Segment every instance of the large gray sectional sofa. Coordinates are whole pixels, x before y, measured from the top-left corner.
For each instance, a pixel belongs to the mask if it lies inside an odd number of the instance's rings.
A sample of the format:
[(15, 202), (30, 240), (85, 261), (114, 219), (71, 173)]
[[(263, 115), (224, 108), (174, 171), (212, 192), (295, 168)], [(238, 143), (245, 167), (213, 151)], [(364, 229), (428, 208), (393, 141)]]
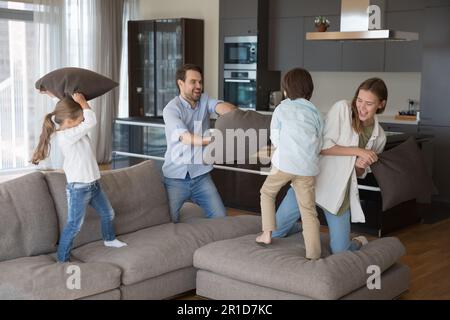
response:
[[(300, 233), (285, 239), (276, 239), (273, 245), (267, 248), (259, 247), (253, 239), (261, 229), (260, 217), (247, 215), (214, 219), (203, 219), (201, 209), (193, 204), (187, 204), (182, 208), (181, 223), (171, 224), (166, 194), (159, 169), (151, 160), (129, 168), (102, 172), (101, 183), (115, 210), (114, 224), (118, 238), (129, 244), (123, 248), (106, 248), (101, 239), (100, 222), (94, 211), (89, 208), (82, 228), (75, 241), (71, 263), (57, 264), (55, 254), (58, 238), (66, 222), (67, 209), (65, 189), (65, 174), (56, 172), (35, 172), (0, 185), (0, 299), (167, 299), (197, 288), (198, 295), (214, 299), (306, 299), (375, 298), (392, 299), (408, 289), (409, 269), (397, 261), (405, 250), (396, 238), (386, 238), (374, 241), (358, 252), (329, 255), (326, 236), (323, 240), (323, 259), (313, 262), (304, 261), (304, 248)], [(366, 289), (367, 265), (378, 264), (382, 272), (381, 290), (374, 291)]]

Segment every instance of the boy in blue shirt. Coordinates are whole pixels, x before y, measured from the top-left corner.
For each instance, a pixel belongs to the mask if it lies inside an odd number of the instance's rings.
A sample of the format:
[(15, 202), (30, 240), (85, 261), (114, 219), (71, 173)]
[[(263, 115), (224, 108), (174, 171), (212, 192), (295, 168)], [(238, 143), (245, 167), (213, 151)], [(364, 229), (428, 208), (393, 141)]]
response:
[(276, 230), (275, 211), (275, 200), (279, 190), (290, 181), (295, 192), (297, 201), (302, 214), (302, 223), (307, 259), (319, 259), (321, 254), (320, 237), (320, 223), (318, 219), (315, 203), (315, 177), (319, 172), (319, 159), (322, 143), (323, 120), (319, 111), (310, 101), (314, 88), (310, 73), (303, 69), (297, 68), (290, 71), (284, 76), (282, 85), (287, 98), (274, 111), (271, 123), (271, 140), (276, 149), (272, 158), (272, 170), (261, 189), (261, 209), (263, 232), (255, 241), (262, 244), (270, 244), (272, 231)]

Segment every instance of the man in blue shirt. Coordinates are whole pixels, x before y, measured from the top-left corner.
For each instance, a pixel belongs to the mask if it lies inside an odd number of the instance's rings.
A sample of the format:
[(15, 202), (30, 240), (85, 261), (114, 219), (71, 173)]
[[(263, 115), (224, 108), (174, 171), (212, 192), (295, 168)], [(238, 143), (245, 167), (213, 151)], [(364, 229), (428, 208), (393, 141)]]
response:
[(235, 109), (235, 105), (211, 98), (203, 91), (203, 76), (202, 69), (196, 65), (186, 64), (177, 71), (176, 77), (180, 95), (171, 100), (163, 110), (167, 148), (163, 167), (164, 181), (168, 196), (170, 212), (173, 224), (179, 222), (180, 209), (187, 200), (191, 200), (203, 208), (207, 218), (222, 217), (226, 215), (226, 211), (219, 194), (209, 174), (213, 167), (203, 162), (203, 148), (211, 142), (211, 138), (206, 135), (209, 129), (210, 114), (215, 113), (222, 115)]

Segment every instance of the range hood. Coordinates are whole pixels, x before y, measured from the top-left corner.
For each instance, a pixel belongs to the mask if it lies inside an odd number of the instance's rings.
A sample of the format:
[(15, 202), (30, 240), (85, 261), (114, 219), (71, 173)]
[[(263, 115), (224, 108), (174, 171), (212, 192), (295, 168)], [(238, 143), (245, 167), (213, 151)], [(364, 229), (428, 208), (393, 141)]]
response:
[(369, 30), (369, 18), (368, 9), (370, 5), (370, 0), (341, 0), (341, 22), (340, 31), (336, 32), (310, 32), (306, 34), (306, 40), (317, 40), (340, 41), (371, 41), (378, 40), (401, 41), (412, 41), (420, 39), (418, 33), (381, 29), (377, 29)]

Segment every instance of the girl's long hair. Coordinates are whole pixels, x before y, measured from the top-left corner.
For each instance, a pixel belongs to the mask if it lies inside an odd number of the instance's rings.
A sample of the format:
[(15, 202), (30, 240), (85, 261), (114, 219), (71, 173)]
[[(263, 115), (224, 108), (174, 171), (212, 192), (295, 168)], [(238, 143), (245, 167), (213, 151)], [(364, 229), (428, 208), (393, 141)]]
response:
[[(385, 83), (382, 79), (378, 78), (372, 78), (363, 82), (358, 88), (352, 101), (352, 127), (359, 135), (363, 130), (361, 122), (359, 118), (356, 103), (360, 90), (364, 90), (369, 91), (378, 97), (381, 102), (386, 102), (388, 98), (388, 92), (387, 87)], [(386, 107), (386, 103), (383, 108), (377, 110), (377, 114), (383, 113)]]
[(44, 121), (38, 145), (33, 154), (31, 162), (36, 165), (41, 161), (48, 157), (51, 148), (50, 141), (52, 136), (56, 131), (56, 127), (55, 123), (59, 125), (62, 125), (66, 119), (77, 120), (82, 114), (82, 110), (81, 106), (77, 103), (70, 97), (66, 97), (59, 101), (56, 105), (54, 111), (46, 115)]

